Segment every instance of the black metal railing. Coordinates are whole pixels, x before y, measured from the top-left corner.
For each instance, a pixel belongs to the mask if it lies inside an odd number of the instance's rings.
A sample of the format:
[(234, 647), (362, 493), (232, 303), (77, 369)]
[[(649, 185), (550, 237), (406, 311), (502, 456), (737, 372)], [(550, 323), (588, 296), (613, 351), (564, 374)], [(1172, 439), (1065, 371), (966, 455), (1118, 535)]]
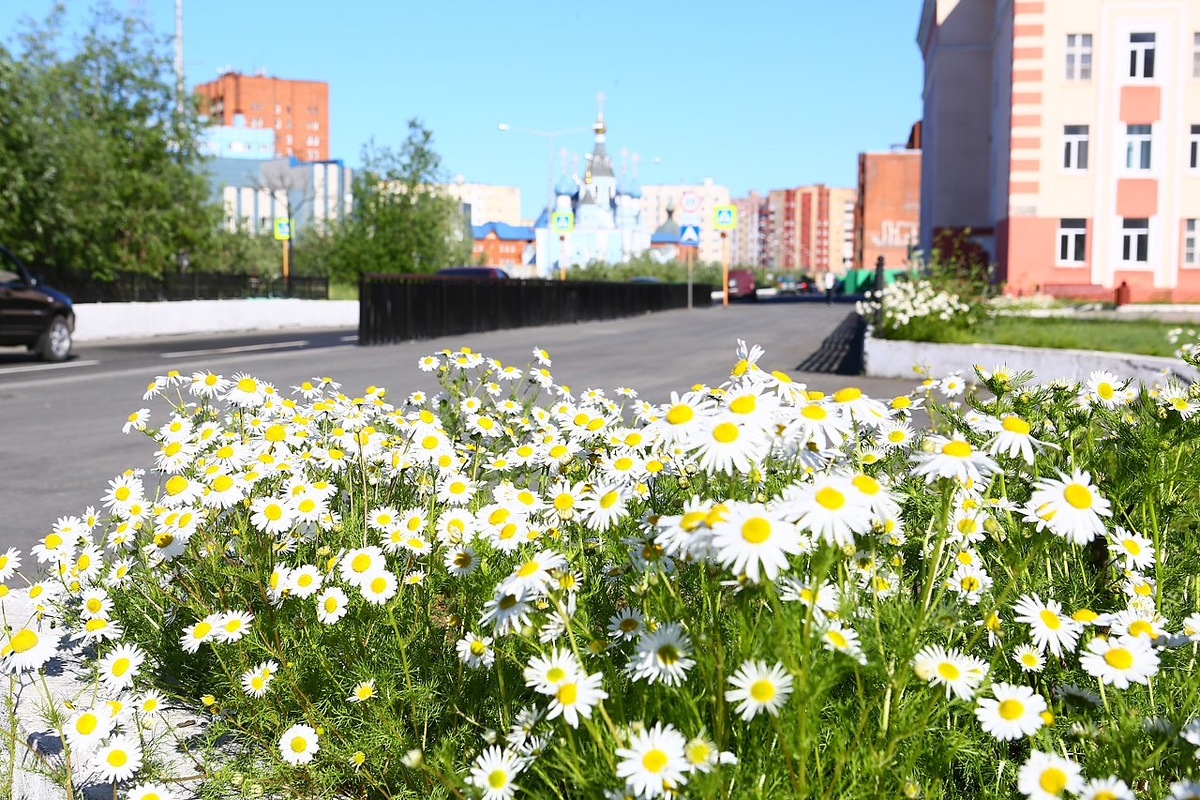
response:
[(247, 274), (205, 273), (192, 273), (159, 277), (136, 273), (119, 273), (111, 282), (88, 277), (60, 276), (48, 277), (46, 283), (50, 286), (64, 292), (76, 303), (111, 302), (142, 302), (287, 297), (303, 299), (329, 299), (329, 281), (324, 277), (291, 276), (286, 283), (281, 277), (268, 278)]
[[(358, 336), (359, 344), (382, 344), (513, 328), (609, 319), (688, 307), (688, 288), (686, 284), (640, 284), (594, 281), (497, 280), (372, 273), (363, 275), (359, 286), (360, 317)], [(693, 307), (710, 307), (712, 286), (693, 285)]]

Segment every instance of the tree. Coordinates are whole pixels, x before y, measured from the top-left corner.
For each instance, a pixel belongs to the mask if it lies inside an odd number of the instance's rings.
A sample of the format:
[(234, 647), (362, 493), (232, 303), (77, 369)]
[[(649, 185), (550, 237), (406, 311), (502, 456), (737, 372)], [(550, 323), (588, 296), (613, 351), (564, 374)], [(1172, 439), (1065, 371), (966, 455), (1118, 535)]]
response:
[(362, 272), (432, 273), (445, 266), (470, 263), (472, 242), (460, 205), (439, 187), (444, 181), (439, 158), (432, 145), (432, 133), (416, 118), (408, 123), (408, 136), (398, 152), (386, 147), (377, 147), (373, 139), (363, 150), (362, 166), (356, 173), (354, 183), (354, 206), (348, 218), (335, 229), (330, 264), (332, 277), (346, 281), (356, 280)]
[(59, 3), (42, 24), (29, 23), (12, 48), (0, 45), (0, 239), (30, 262), (50, 274), (74, 274), (110, 280), (118, 270), (160, 274), (184, 261), (183, 255), (210, 252), (221, 209), (210, 201), (207, 181), (196, 167), (200, 158), (196, 143), (200, 123), (193, 103), (179, 103), (164, 40), (156, 39), (144, 17), (122, 15), (106, 4), (93, 10), (90, 25), (69, 56), (61, 53), (63, 6)]

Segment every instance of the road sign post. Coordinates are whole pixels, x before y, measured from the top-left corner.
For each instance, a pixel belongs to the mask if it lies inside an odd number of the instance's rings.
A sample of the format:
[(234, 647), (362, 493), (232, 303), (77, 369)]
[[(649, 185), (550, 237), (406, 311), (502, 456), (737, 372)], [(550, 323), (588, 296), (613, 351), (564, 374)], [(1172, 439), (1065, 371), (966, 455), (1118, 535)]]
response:
[(735, 228), (737, 223), (737, 208), (733, 204), (714, 207), (714, 228), (720, 232), (722, 243), (723, 304), (727, 308), (729, 301), (729, 293), (728, 244), (727, 231)]
[(573, 230), (574, 220), (573, 211), (560, 211), (552, 213), (550, 222), (552, 231), (559, 235), (559, 276), (562, 281), (566, 281), (566, 263), (564, 259), (565, 251), (565, 235)]
[(560, 281), (566, 281), (566, 264), (564, 260), (565, 248), (565, 235), (560, 235), (559, 238), (560, 245), (559, 252), (559, 261)]
[(688, 294), (687, 303), (687, 307), (690, 311), (693, 308), (694, 252), (690, 247), (685, 253), (685, 260), (687, 267), (687, 288)]
[(276, 218), (274, 221), (274, 238), (282, 242), (283, 251), (282, 266), (282, 272), (285, 288), (285, 292), (290, 296), (289, 257), (292, 222), (291, 218)]

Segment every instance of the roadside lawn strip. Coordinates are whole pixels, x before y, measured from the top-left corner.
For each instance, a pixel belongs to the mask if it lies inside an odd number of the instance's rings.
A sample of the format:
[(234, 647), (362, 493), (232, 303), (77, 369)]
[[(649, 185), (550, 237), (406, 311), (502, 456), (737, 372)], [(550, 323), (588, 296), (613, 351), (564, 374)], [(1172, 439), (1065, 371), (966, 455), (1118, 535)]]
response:
[(1170, 357), (1174, 355), (1179, 346), (1191, 340), (1185, 336), (1173, 345), (1167, 337), (1169, 331), (1182, 327), (1185, 331), (1196, 326), (1145, 319), (1127, 320), (1009, 316), (995, 316), (969, 329), (941, 328), (926, 341), (957, 344), (999, 344), (1032, 347), (1095, 350)]

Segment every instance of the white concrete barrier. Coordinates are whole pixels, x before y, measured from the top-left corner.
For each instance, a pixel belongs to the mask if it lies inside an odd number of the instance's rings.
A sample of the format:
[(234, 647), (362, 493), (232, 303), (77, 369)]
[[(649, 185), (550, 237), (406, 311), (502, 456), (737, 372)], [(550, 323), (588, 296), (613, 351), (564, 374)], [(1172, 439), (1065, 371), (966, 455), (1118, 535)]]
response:
[(74, 306), (76, 317), (75, 341), (149, 337), (183, 334), (327, 327), (358, 327), (359, 305), (354, 299), (341, 301), (267, 298), (259, 299), (204, 300), (168, 302), (82, 303)]
[(1032, 371), (1039, 381), (1046, 382), (1058, 378), (1064, 378), (1074, 381), (1086, 381), (1093, 371), (1106, 369), (1123, 378), (1136, 378), (1149, 383), (1160, 381), (1172, 373), (1187, 381), (1196, 380), (1200, 374), (1179, 359), (1123, 353), (1068, 349), (1038, 348), (991, 344), (945, 344), (903, 340), (876, 339), (868, 334), (864, 342), (866, 374), (873, 377), (913, 378), (913, 365), (926, 365), (934, 376), (941, 376), (958, 371), (971, 376), (977, 364), (989, 369), (1004, 362), (1017, 371)]

